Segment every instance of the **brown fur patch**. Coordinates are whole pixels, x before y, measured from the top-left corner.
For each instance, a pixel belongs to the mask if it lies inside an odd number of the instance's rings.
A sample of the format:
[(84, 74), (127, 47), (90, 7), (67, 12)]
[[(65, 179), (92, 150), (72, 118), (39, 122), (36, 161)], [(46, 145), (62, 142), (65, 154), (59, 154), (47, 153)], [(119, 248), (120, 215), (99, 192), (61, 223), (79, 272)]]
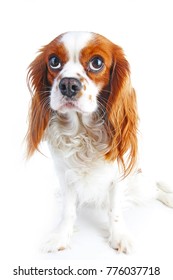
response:
[(77, 96), (78, 98), (82, 97), (83, 94), (81, 90), (78, 94), (77, 92)]
[(62, 64), (66, 63), (68, 59), (67, 52), (63, 44), (59, 42), (61, 35), (47, 45), (43, 47), (40, 51), (40, 53), (32, 63), (30, 64), (27, 77), (30, 92), (32, 88), (32, 100), (29, 115), (29, 126), (27, 134), (27, 157), (30, 157), (38, 147), (48, 123), (50, 114), (50, 108), (48, 107), (49, 101), (49, 90), (52, 85), (54, 80), (57, 76), (60, 70), (52, 70), (49, 66), (49, 58), (53, 55), (57, 55), (59, 58)]
[(65, 250), (65, 246), (64, 248), (63, 246), (59, 248), (58, 251), (62, 251)]
[(83, 77), (80, 77), (80, 81), (82, 84), (85, 80)]

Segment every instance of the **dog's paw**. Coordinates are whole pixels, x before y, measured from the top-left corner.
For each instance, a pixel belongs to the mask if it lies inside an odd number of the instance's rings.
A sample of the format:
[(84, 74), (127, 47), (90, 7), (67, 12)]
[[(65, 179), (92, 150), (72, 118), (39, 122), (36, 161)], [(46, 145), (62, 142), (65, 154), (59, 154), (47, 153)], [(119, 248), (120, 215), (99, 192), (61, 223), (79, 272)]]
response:
[(120, 233), (117, 232), (116, 234), (114, 233), (109, 239), (110, 246), (119, 253), (123, 253), (128, 254), (133, 252), (133, 241), (131, 237), (128, 233), (124, 232)]
[(64, 250), (70, 247), (70, 243), (72, 232), (72, 230), (66, 230), (68, 229), (62, 230), (62, 227), (61, 230), (53, 232), (48, 238), (42, 245), (41, 248), (41, 252), (44, 253), (53, 253)]

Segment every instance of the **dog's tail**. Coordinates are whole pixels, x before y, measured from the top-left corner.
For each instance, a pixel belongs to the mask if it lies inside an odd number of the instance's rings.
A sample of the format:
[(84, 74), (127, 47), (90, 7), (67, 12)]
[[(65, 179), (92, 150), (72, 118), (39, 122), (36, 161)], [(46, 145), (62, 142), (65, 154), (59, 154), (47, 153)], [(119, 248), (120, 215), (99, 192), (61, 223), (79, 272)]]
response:
[(156, 199), (163, 203), (169, 207), (173, 208), (173, 187), (164, 182), (161, 181), (156, 183), (157, 186)]
[(127, 189), (126, 187), (124, 192), (125, 198), (125, 208), (130, 206), (131, 205), (135, 204), (136, 205), (145, 205), (149, 202), (154, 199), (158, 200), (163, 203), (169, 207), (173, 208), (173, 187), (170, 185), (162, 181), (157, 182), (154, 180), (150, 178), (145, 177), (142, 172), (142, 171), (138, 172), (137, 172), (132, 176), (127, 179), (127, 185), (126, 183)]

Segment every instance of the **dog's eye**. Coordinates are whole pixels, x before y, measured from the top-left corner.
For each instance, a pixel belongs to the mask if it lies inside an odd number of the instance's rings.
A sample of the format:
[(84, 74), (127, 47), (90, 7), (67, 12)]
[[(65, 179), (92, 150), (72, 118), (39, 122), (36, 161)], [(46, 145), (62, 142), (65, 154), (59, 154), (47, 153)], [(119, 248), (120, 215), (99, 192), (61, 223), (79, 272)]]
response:
[(89, 62), (88, 66), (90, 71), (94, 72), (98, 72), (99, 71), (103, 68), (104, 64), (104, 62), (102, 58), (98, 56), (96, 56), (92, 58)]
[(57, 70), (61, 69), (62, 65), (61, 61), (60, 60), (57, 56), (54, 55), (50, 57), (49, 60), (49, 65), (52, 70)]

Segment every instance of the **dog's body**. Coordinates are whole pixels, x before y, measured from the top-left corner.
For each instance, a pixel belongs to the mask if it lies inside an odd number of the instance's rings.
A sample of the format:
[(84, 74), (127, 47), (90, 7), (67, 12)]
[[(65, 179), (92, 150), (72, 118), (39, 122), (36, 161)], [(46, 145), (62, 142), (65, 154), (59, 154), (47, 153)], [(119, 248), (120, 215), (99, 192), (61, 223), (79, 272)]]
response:
[(34, 90), (30, 116), (30, 125), (28, 133), (28, 154), (31, 156), (44, 136), (49, 145), (64, 195), (64, 207), (63, 216), (57, 231), (45, 245), (44, 250), (51, 252), (64, 249), (69, 246), (75, 220), (77, 204), (92, 203), (101, 206), (105, 205), (108, 211), (110, 224), (110, 233), (109, 240), (111, 247), (121, 252), (131, 252), (131, 239), (123, 221), (122, 212), (124, 197), (129, 201), (139, 204), (151, 198), (156, 198), (173, 208), (173, 195), (163, 186), (146, 186), (137, 162), (137, 126), (138, 118), (137, 114), (135, 92), (131, 85), (129, 65), (124, 56), (122, 49), (100, 35), (88, 32), (69, 32), (58, 37), (48, 45), (43, 48), (41, 53), (35, 61), (30, 66), (29, 74)]

